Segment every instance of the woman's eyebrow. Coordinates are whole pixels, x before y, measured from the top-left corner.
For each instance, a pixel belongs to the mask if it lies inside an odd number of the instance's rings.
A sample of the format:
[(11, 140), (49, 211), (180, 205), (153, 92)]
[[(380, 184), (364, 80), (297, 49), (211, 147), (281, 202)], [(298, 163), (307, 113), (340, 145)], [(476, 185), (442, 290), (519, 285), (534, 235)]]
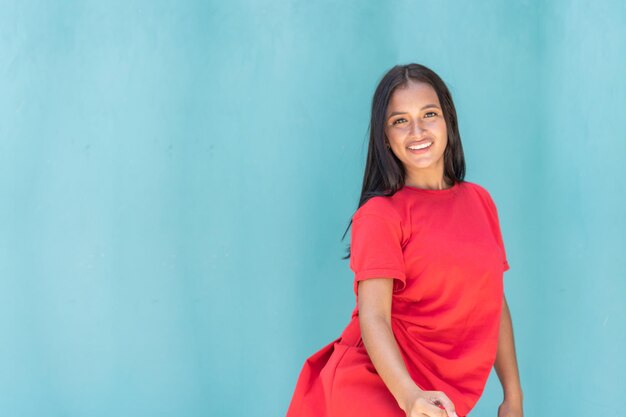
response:
[[(436, 108), (440, 109), (440, 107), (438, 105), (434, 104), (428, 104), (424, 106), (419, 110), (423, 110), (429, 108)], [(409, 112), (398, 111), (400, 112), (394, 112), (389, 115), (388, 118), (392, 117), (396, 115), (405, 114)]]

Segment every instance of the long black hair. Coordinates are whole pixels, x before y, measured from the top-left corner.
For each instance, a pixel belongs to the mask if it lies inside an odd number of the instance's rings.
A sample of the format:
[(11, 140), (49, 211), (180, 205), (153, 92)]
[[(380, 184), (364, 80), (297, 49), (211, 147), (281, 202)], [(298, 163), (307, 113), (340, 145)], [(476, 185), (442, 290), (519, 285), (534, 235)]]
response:
[[(447, 144), (444, 154), (444, 177), (455, 183), (463, 181), (465, 174), (465, 163), (455, 106), (447, 86), (439, 76), (429, 68), (423, 65), (412, 63), (404, 65), (397, 65), (390, 69), (383, 77), (376, 88), (372, 102), (371, 117), (369, 127), (369, 143), (361, 193), (357, 209), (361, 207), (366, 201), (375, 196), (390, 196), (404, 186), (405, 176), (405, 170), (403, 164), (386, 145), (385, 124), (385, 117), (389, 101), (393, 92), (400, 87), (405, 87), (410, 81), (427, 83), (433, 87), (441, 104), (447, 130)], [(342, 237), (344, 239), (352, 223), (352, 217)], [(347, 249), (347, 255), (341, 259), (350, 258), (350, 244)]]

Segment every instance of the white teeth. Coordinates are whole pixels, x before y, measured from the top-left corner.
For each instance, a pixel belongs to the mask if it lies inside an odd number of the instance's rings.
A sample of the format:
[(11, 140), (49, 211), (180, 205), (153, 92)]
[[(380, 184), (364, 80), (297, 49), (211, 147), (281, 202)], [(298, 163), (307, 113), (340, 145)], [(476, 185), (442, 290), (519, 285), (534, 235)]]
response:
[(433, 143), (431, 142), (421, 145), (419, 145), (409, 146), (409, 149), (417, 150), (418, 149), (422, 149), (427, 147), (431, 145)]

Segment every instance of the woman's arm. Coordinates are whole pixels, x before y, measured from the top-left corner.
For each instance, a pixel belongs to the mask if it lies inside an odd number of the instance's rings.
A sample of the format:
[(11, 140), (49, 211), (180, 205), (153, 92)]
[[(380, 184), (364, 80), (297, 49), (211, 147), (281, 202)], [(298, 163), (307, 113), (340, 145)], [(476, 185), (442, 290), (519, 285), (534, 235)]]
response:
[(515, 350), (512, 322), (510, 313), (506, 299), (503, 294), (503, 302), (496, 359), (494, 366), (498, 377), (502, 385), (504, 396), (504, 400), (503, 405), (506, 404), (506, 411), (505, 415), (522, 415), (523, 392), (522, 392)]
[(444, 410), (433, 404), (433, 400), (438, 401), (446, 410), (448, 417), (456, 417), (453, 404), (445, 394), (439, 391), (423, 391), (415, 384), (407, 370), (391, 327), (391, 305), (393, 285), (393, 279), (387, 278), (371, 278), (358, 282), (358, 307), (361, 336), (368, 354), (379, 375), (396, 400), (401, 409), (410, 415), (445, 416)]

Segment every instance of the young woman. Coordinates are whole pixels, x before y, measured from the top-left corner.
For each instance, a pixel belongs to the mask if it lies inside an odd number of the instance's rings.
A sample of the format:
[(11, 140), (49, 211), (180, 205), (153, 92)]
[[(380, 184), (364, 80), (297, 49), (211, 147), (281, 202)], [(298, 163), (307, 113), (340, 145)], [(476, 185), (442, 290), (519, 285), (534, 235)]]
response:
[(410, 64), (391, 68), (382, 79), (373, 96), (369, 146), (360, 203), (352, 218), (351, 242), (347, 257), (354, 275), (355, 308), (350, 321), (341, 336), (308, 358), (302, 367), (286, 417), (464, 417), (469, 413), (483, 392), (486, 381), (493, 365), (503, 387), (504, 399), (498, 410), (498, 417), (523, 417), (522, 391), (518, 373), (511, 319), (503, 290), (503, 272), (509, 269), (495, 204), (487, 190), (478, 184), (464, 180), (465, 164), (454, 104), (448, 89), (439, 76), (424, 65)]

